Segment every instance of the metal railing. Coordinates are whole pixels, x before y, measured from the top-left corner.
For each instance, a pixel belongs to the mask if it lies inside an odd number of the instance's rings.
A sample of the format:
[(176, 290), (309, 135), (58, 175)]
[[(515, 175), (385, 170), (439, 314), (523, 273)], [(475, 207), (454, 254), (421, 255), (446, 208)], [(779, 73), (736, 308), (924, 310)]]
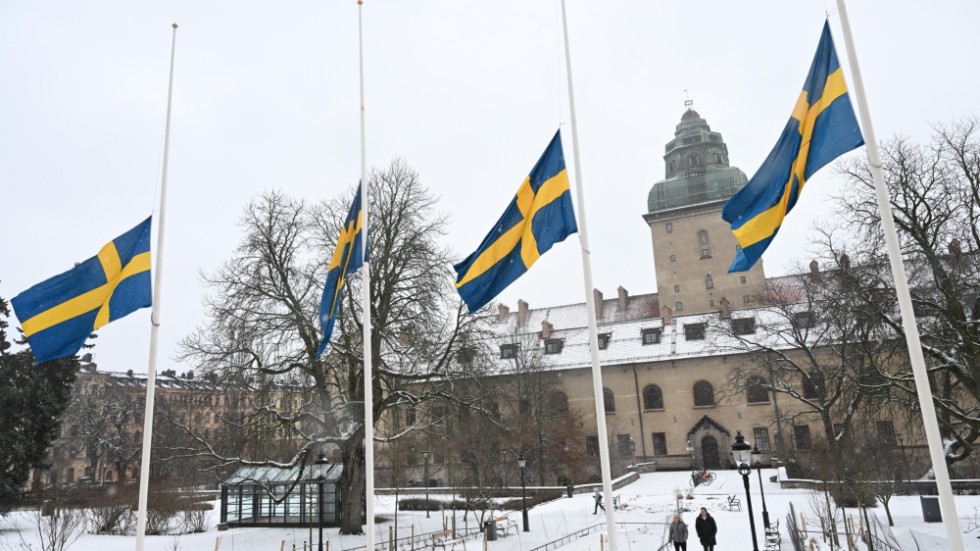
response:
[[(595, 533), (605, 528), (606, 523), (598, 523), (568, 534), (562, 537), (532, 549), (529, 551), (553, 551), (569, 543), (578, 539)], [(618, 522), (614, 524), (619, 527), (640, 526), (657, 526), (667, 524), (662, 522)], [(655, 551), (661, 551), (666, 548), (666, 543), (659, 548)]]

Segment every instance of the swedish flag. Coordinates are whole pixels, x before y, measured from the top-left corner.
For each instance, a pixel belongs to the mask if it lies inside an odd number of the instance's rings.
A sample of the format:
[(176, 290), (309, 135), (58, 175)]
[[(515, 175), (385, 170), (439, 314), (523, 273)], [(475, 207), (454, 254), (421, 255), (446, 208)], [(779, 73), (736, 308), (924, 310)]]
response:
[(850, 102), (842, 70), (839, 64), (828, 24), (825, 23), (818, 48), (802, 91), (791, 116), (776, 145), (755, 175), (724, 207), (721, 217), (728, 222), (741, 248), (728, 272), (748, 271), (761, 256), (777, 233), (785, 216), (793, 209), (806, 182), (815, 172), (841, 155), (862, 145), (864, 141)]
[(37, 363), (70, 356), (78, 352), (91, 332), (136, 310), (151, 306), (150, 255), (151, 217), (106, 245), (95, 255), (68, 271), (40, 283), (14, 297), (11, 302), (32, 350)]
[(515, 197), (476, 251), (454, 267), (457, 273), (456, 287), (471, 313), (479, 310), (530, 268), (539, 257), (577, 230), (559, 131), (520, 187)]
[(342, 290), (346, 282), (347, 274), (354, 273), (361, 267), (366, 256), (364, 252), (362, 234), (363, 215), (361, 207), (361, 190), (359, 185), (352, 203), (350, 210), (339, 235), (330, 263), (319, 310), (319, 317), (323, 334), (323, 339), (317, 352), (317, 357), (321, 356), (329, 343), (338, 312)]

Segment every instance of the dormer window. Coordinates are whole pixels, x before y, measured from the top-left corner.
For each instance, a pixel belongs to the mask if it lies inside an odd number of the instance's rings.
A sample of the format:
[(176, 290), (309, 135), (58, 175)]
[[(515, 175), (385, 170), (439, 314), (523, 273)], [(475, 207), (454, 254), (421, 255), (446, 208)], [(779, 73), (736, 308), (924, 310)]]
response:
[(516, 343), (514, 344), (504, 344), (500, 345), (500, 359), (516, 359), (520, 346), (520, 345)]
[(661, 340), (662, 328), (649, 328), (641, 330), (642, 344), (645, 345), (658, 344)]
[(687, 340), (704, 340), (705, 336), (705, 325), (702, 323), (698, 323), (694, 324), (684, 324), (685, 338)]
[(561, 354), (563, 346), (564, 339), (550, 338), (545, 340), (545, 354), (551, 355), (552, 354)]
[(755, 318), (743, 318), (741, 319), (732, 319), (732, 327), (735, 335), (746, 335), (755, 333)]
[(602, 333), (598, 335), (598, 345), (600, 350), (604, 350), (608, 348), (611, 337), (611, 333)]

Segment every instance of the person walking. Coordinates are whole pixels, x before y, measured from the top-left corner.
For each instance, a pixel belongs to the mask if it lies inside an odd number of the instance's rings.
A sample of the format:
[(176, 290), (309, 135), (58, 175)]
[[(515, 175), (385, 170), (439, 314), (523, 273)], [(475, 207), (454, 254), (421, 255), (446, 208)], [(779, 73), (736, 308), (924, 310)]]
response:
[(595, 487), (594, 492), (594, 498), (595, 502), (594, 515), (597, 514), (599, 509), (605, 511), (604, 507), (602, 503), (603, 497), (599, 489)]
[(675, 514), (672, 522), (669, 528), (669, 539), (674, 545), (675, 551), (686, 551), (686, 544), (688, 537), (688, 528), (681, 518), (680, 514)]
[(703, 551), (713, 551), (716, 544), (717, 527), (714, 518), (708, 513), (706, 508), (702, 507), (699, 515), (696, 520), (695, 525), (696, 532), (703, 547)]

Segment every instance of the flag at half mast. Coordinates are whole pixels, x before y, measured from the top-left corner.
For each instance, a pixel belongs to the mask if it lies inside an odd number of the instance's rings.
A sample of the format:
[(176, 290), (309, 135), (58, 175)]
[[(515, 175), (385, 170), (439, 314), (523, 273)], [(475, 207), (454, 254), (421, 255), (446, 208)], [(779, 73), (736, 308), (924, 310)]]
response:
[(470, 313), (475, 312), (495, 298), (503, 290), (527, 271), (539, 257), (577, 230), (559, 131), (519, 188), (513, 200), (477, 249), (455, 267), (457, 274), (456, 286)]
[(363, 216), (361, 205), (361, 188), (359, 184), (347, 217), (340, 231), (337, 242), (331, 258), (319, 309), (319, 317), (323, 334), (323, 339), (317, 351), (317, 358), (321, 356), (329, 343), (339, 310), (341, 295), (348, 274), (355, 273), (362, 265), (366, 257), (364, 253)]
[(754, 176), (723, 208), (722, 217), (728, 222), (740, 247), (728, 272), (748, 271), (762, 255), (777, 233), (785, 217), (795, 206), (808, 179), (818, 170), (841, 155), (862, 145), (864, 141), (853, 110), (830, 32), (829, 23), (825, 23), (817, 51), (804, 85), (790, 118), (775, 146)]
[(46, 280), (17, 295), (11, 302), (32, 350), (36, 363), (72, 356), (78, 352), (92, 331), (142, 308), (151, 306), (150, 253), (151, 217), (107, 244), (94, 256), (76, 265), (73, 269)]

